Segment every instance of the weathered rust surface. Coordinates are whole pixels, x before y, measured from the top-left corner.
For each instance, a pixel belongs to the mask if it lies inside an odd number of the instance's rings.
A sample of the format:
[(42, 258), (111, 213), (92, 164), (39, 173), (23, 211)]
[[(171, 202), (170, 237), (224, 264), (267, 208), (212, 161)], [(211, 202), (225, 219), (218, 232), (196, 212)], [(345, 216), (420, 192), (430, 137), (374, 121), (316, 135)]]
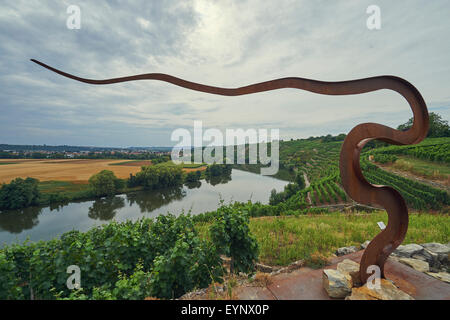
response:
[[(263, 300), (332, 300), (323, 287), (322, 277), (323, 269), (319, 269), (315, 270), (306, 268), (302, 268), (290, 273), (276, 275), (271, 278), (272, 282), (267, 288), (255, 287), (247, 287), (241, 288), (236, 292), (238, 299)], [(399, 289), (407, 293), (417, 300), (450, 300), (450, 284), (443, 282), (389, 258), (385, 265), (385, 274), (387, 279), (392, 280)], [(326, 269), (336, 269), (338, 263), (345, 259), (349, 259), (358, 262), (363, 255), (363, 251), (359, 251), (351, 254), (334, 258)]]
[(165, 74), (157, 73), (151, 73), (101, 80), (81, 78), (54, 68), (36, 60), (31, 60), (36, 63), (63, 76), (86, 83), (100, 85), (139, 80), (158, 80), (168, 82), (186, 88), (207, 93), (228, 96), (237, 96), (285, 88), (293, 88), (305, 90), (315, 93), (329, 95), (355, 95), (385, 89), (396, 91), (405, 98), (411, 108), (414, 118), (412, 127), (404, 132), (376, 123), (367, 123), (359, 124), (350, 131), (342, 145), (339, 164), (342, 184), (348, 195), (358, 203), (380, 205), (385, 208), (388, 214), (388, 226), (372, 240), (366, 249), (361, 259), (360, 266), (361, 279), (364, 284), (370, 275), (366, 271), (369, 265), (378, 265), (384, 278), (384, 265), (387, 258), (403, 242), (408, 226), (408, 210), (404, 200), (397, 190), (387, 186), (372, 185), (363, 176), (359, 163), (361, 150), (366, 143), (375, 139), (392, 144), (403, 145), (416, 144), (423, 140), (428, 132), (429, 118), (426, 104), (419, 91), (411, 84), (405, 80), (394, 76), (382, 76), (348, 81), (334, 82), (327, 82), (294, 77), (284, 78), (259, 83), (237, 88), (223, 88), (205, 85), (188, 81)]

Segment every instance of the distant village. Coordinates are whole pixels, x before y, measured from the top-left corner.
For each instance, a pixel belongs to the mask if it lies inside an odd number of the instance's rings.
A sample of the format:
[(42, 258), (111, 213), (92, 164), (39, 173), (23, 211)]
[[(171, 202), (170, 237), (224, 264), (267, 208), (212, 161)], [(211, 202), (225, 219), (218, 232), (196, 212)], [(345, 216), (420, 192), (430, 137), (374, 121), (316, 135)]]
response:
[(123, 148), (84, 147), (68, 146), (60, 146), (12, 145), (0, 145), (0, 158), (64, 158), (68, 159), (85, 158), (134, 158), (139, 159), (150, 158), (167, 155), (170, 155), (171, 151), (171, 147), (145, 147), (141, 148), (137, 147)]

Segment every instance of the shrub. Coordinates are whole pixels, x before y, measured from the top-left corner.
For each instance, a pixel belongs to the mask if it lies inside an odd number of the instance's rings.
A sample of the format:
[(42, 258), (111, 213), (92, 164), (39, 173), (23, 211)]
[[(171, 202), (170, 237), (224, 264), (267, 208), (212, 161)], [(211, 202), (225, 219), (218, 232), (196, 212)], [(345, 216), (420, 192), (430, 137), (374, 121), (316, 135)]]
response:
[(89, 182), (92, 188), (95, 195), (98, 196), (112, 196), (116, 193), (119, 188), (123, 187), (123, 181), (117, 178), (112, 171), (106, 170), (102, 170), (102, 171), (90, 177)]
[(190, 183), (199, 181), (201, 177), (201, 171), (199, 170), (194, 171), (188, 172), (186, 176), (185, 181), (186, 182)]
[(16, 276), (15, 264), (11, 261), (7, 259), (5, 254), (0, 252), (0, 300), (23, 299), (22, 289), (19, 286), (19, 280)]
[[(150, 295), (160, 298), (176, 298), (195, 287), (207, 287), (212, 280), (219, 281), (223, 271), (219, 254), (212, 244), (200, 239), (193, 223), (191, 216), (182, 214), (178, 217), (171, 215), (162, 215), (154, 220), (144, 219), (134, 222), (129, 221), (122, 223), (115, 222), (92, 229), (85, 233), (74, 231), (63, 234), (61, 238), (29, 244), (8, 246), (0, 250), (0, 298), (23, 298), (28, 299), (32, 296), (36, 299), (140, 299)], [(80, 266), (82, 290), (70, 291), (66, 285), (68, 276), (66, 272), (69, 265)]]
[(206, 170), (205, 171), (205, 175), (209, 177), (224, 175), (228, 175), (230, 174), (232, 170), (232, 166), (228, 164), (218, 164), (214, 163), (212, 164), (207, 166)]
[(38, 179), (28, 178), (24, 179), (20, 178), (16, 178), (11, 183), (2, 185), (0, 189), (0, 210), (13, 209), (17, 209), (27, 207), (33, 205), (37, 205), (39, 202), (40, 193), (38, 189)]
[[(185, 234), (180, 236), (173, 247), (169, 249), (166, 253), (155, 258), (154, 267), (151, 274), (150, 280), (151, 296), (166, 298), (176, 298), (187, 292), (192, 290), (196, 287), (206, 287), (212, 282), (220, 281), (222, 273), (220, 256), (215, 251), (215, 249), (203, 243), (197, 238), (193, 238)], [(208, 265), (215, 265), (217, 268), (209, 268)]]
[(376, 162), (384, 164), (387, 163), (392, 163), (396, 161), (397, 160), (397, 156), (389, 154), (376, 153), (375, 155), (374, 153), (373, 160)]
[(119, 275), (119, 279), (112, 290), (102, 290), (98, 289), (93, 291), (93, 298), (97, 300), (108, 300), (112, 299), (127, 300), (142, 300), (149, 296), (150, 292), (150, 274), (144, 271), (142, 263), (137, 263), (134, 273), (129, 276), (127, 276), (124, 274)]
[(305, 188), (306, 185), (305, 182), (304, 178), (303, 173), (302, 171), (298, 171), (296, 174), (295, 178), (295, 182), (300, 190)]
[(133, 180), (133, 184), (142, 186), (146, 189), (158, 189), (181, 185), (183, 176), (182, 173), (182, 168), (178, 166), (154, 165), (156, 166), (142, 166), (141, 171), (136, 174), (135, 182)]
[(249, 226), (249, 215), (246, 207), (222, 206), (218, 210), (218, 216), (214, 223), (210, 227), (211, 240), (220, 253), (224, 254), (231, 258), (230, 269), (231, 273), (245, 272), (246, 273), (254, 271), (256, 262), (258, 258), (258, 245), (255, 239), (251, 236)]

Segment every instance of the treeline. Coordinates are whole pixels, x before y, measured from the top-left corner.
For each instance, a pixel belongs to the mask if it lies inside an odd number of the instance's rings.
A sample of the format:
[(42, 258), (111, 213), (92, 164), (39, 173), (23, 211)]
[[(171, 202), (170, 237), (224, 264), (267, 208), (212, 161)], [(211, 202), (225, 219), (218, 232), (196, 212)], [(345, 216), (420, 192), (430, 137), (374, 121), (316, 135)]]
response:
[(205, 173), (206, 176), (211, 177), (231, 174), (232, 169), (232, 165), (228, 164), (219, 164), (213, 163), (206, 168)]
[[(39, 189), (39, 180), (30, 178), (24, 179), (18, 178), (7, 184), (0, 184), (0, 210), (8, 210), (19, 209), (35, 205), (44, 205), (67, 202), (77, 200), (82, 200), (114, 195), (120, 193), (141, 188), (148, 190), (156, 190), (168, 188), (178, 187), (185, 183), (197, 183), (203, 177), (202, 172), (198, 170), (184, 173), (181, 166), (162, 164), (141, 167), (141, 171), (135, 174), (130, 174), (129, 179), (118, 179), (111, 170), (103, 170), (93, 175), (89, 179), (89, 186), (86, 190), (70, 193), (66, 192), (50, 193), (41, 192)], [(204, 171), (206, 180), (212, 184), (222, 183), (231, 179), (231, 166), (227, 165), (213, 164)]]
[(136, 175), (130, 174), (130, 178), (128, 179), (127, 184), (130, 187), (142, 186), (145, 189), (151, 190), (164, 188), (177, 186), (183, 184), (183, 172), (181, 166), (175, 166), (155, 165), (153, 166), (143, 166), (140, 172), (136, 173)]
[(0, 151), (0, 159), (64, 159), (68, 158), (75, 159), (124, 159), (131, 160), (151, 160), (157, 163), (165, 162), (170, 160), (170, 156), (166, 155), (163, 155), (151, 152), (145, 152), (137, 154), (133, 154), (125, 152), (112, 152), (108, 151), (102, 152), (90, 152), (85, 154), (75, 155), (72, 157), (68, 157), (66, 153), (62, 152), (49, 153), (37, 152), (25, 152), (13, 153), (4, 151)]
[(165, 162), (170, 160), (170, 155), (163, 155), (150, 152), (145, 152), (137, 154), (132, 154), (124, 152), (103, 152), (101, 153), (89, 153), (85, 155), (81, 155), (74, 157), (81, 159), (118, 159), (141, 160), (152, 160), (153, 164)]
[(285, 201), (297, 193), (301, 190), (305, 188), (305, 183), (303, 175), (303, 171), (302, 173), (301, 171), (296, 174), (294, 183), (290, 183), (285, 186), (283, 191), (281, 192), (277, 192), (274, 188), (271, 192), (269, 200), (269, 204), (274, 205), (275, 205), (284, 201)]
[(31, 152), (24, 153), (26, 152), (13, 153), (4, 151), (0, 151), (0, 159), (64, 159), (66, 154), (62, 153), (51, 153), (51, 154), (39, 152)]
[(0, 150), (11, 150), (24, 152), (25, 151), (38, 151), (61, 152), (70, 152), (93, 151), (109, 151), (114, 150), (119, 148), (96, 147), (84, 146), (74, 146), (62, 145), (58, 146), (40, 145), (18, 145), (4, 144), (0, 144)]

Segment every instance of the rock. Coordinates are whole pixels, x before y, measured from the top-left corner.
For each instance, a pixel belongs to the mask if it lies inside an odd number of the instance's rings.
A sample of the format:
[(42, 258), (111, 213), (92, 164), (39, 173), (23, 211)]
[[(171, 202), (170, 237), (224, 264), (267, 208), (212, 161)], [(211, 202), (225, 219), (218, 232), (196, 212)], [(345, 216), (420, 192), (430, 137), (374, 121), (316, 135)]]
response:
[(353, 253), (358, 251), (358, 248), (355, 246), (351, 246), (347, 247), (342, 247), (337, 249), (335, 253), (336, 253), (337, 256), (347, 255), (348, 254)]
[(300, 260), (296, 261), (292, 263), (287, 266), (287, 272), (291, 272), (300, 268), (304, 266), (304, 262), (303, 260)]
[(367, 294), (363, 291), (359, 290), (354, 290), (358, 288), (353, 288), (352, 291), (351, 295), (349, 295), (344, 299), (347, 300), (379, 300), (374, 297)]
[(435, 278), (445, 282), (450, 283), (450, 274), (446, 272), (436, 272), (438, 273), (431, 272), (427, 272), (427, 274)]
[(409, 266), (416, 270), (420, 272), (429, 272), (429, 266), (428, 262), (422, 260), (410, 258), (399, 258), (399, 262)]
[(349, 274), (345, 274), (333, 269), (323, 269), (323, 285), (328, 294), (332, 298), (344, 298), (351, 293), (352, 289), (352, 279)]
[(261, 272), (268, 273), (270, 273), (274, 271), (274, 268), (273, 267), (258, 263), (256, 263), (256, 269)]
[(449, 247), (446, 245), (438, 243), (426, 243), (422, 245), (422, 246), (432, 252), (438, 254), (449, 254), (450, 252), (450, 247)]
[(398, 262), (400, 258), (400, 257), (394, 255), (390, 255), (388, 258), (388, 260), (393, 260)]
[(441, 263), (440, 263), (438, 258), (438, 254), (432, 252), (425, 248), (424, 250), (416, 254), (412, 255), (412, 259), (417, 259), (428, 262), (430, 269), (430, 271), (437, 272), (441, 267)]
[(360, 247), (362, 248), (360, 249), (366, 249), (368, 245), (370, 242), (370, 240), (365, 241), (364, 243), (362, 243)]
[[(193, 300), (207, 293), (207, 288), (204, 288), (199, 290), (189, 292), (178, 298), (178, 300)], [(148, 297), (144, 299), (147, 300), (159, 300), (156, 298), (152, 297)]]
[(380, 288), (375, 288), (371, 289), (365, 284), (364, 286), (357, 288), (353, 288), (351, 295), (346, 298), (346, 300), (414, 300), (414, 298), (399, 289), (391, 282), (385, 279), (380, 279)]
[(360, 274), (360, 267), (359, 263), (357, 263), (351, 260), (347, 259), (346, 259), (341, 262), (337, 264), (337, 270), (342, 273), (349, 274), (352, 279), (352, 286), (359, 286), (361, 285)]
[(427, 243), (422, 246), (431, 252), (437, 254), (439, 262), (446, 267), (450, 267), (450, 257), (449, 259), (450, 253), (450, 247), (446, 245), (438, 243)]
[(401, 257), (403, 257), (410, 258), (412, 255), (420, 253), (423, 249), (423, 247), (419, 245), (415, 244), (410, 244), (406, 245), (402, 245), (398, 246), (396, 250), (392, 253)]
[(276, 275), (282, 273), (289, 273), (300, 268), (304, 266), (304, 262), (303, 260), (299, 260), (290, 264), (286, 267), (275, 269), (274, 267), (272, 272), (269, 273), (272, 275)]

